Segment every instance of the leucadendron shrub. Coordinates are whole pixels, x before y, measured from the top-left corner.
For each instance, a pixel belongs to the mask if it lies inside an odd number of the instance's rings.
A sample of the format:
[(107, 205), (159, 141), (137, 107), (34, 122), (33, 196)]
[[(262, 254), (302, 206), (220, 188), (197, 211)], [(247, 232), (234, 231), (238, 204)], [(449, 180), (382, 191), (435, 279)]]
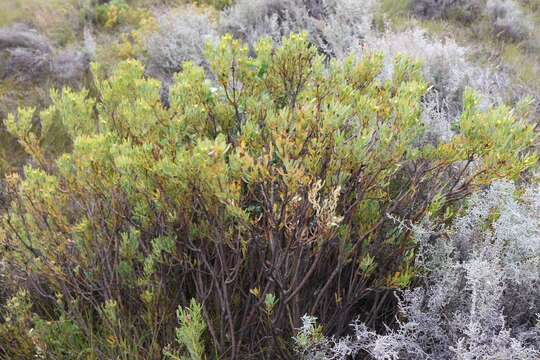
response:
[[(161, 105), (159, 81), (146, 78), (140, 62), (123, 61), (109, 79), (96, 78), (97, 97), (67, 89), (52, 95), (53, 105), (41, 113), (39, 126), (32, 122), (32, 111), (24, 110), (6, 119), (6, 126), (34, 160), (20, 173), (5, 178), (5, 200), (0, 233), (5, 282), (18, 291), (11, 303), (32, 303), (22, 311), (3, 310), (13, 331), (0, 331), (1, 341), (24, 344), (25, 349), (56, 359), (158, 359), (164, 356), (174, 359), (283, 359), (294, 358), (291, 337), (305, 313), (317, 317), (328, 334), (341, 335), (356, 316), (375, 326), (394, 314), (388, 306), (395, 305), (390, 290), (409, 286), (414, 277), (415, 243), (401, 221), (417, 222), (426, 214), (451, 217), (452, 204), (498, 178), (514, 179), (535, 164), (537, 157), (528, 152), (537, 139), (532, 127), (522, 117), (521, 110), (501, 107), (479, 111), (474, 93), (466, 92), (463, 113), (450, 139), (435, 145), (424, 137), (421, 100), (427, 90), (419, 64), (397, 57), (392, 79), (379, 81), (384, 59), (376, 54), (327, 63), (302, 35), (290, 35), (276, 49), (270, 40), (258, 41), (253, 58), (246, 47), (228, 35), (205, 52), (212, 73), (186, 62), (171, 87), (168, 106)], [(61, 125), (72, 141), (71, 151), (55, 158), (40, 145), (48, 130)], [(26, 338), (9, 339), (19, 333)]]

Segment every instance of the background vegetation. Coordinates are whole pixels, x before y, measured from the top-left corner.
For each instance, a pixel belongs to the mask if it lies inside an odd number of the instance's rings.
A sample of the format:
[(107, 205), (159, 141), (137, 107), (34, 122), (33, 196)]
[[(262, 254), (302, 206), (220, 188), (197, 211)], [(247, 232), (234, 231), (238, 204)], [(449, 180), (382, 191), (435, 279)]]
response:
[(11, 359), (277, 359), (467, 359), (538, 359), (540, 348), (540, 244), (537, 195), (538, 39), (539, 4), (534, 1), (494, 1), (219, 0), (192, 2), (177, 0), (93, 0), (19, 1), (0, 2), (0, 190), (0, 358)]

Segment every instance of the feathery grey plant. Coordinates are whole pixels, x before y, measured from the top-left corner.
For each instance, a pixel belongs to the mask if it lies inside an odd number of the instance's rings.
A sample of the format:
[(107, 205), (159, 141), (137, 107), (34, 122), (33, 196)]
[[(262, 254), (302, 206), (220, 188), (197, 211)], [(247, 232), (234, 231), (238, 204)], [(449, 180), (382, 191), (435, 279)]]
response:
[(84, 75), (88, 71), (90, 62), (91, 62), (92, 58), (90, 53), (76, 49), (67, 49), (62, 51), (61, 51), (51, 59), (51, 74), (53, 79), (58, 83), (63, 85), (68, 84), (75, 87), (82, 82)]
[(34, 49), (44, 53), (48, 53), (52, 51), (51, 46), (47, 38), (40, 34), (35, 30), (27, 26), (28, 25), (18, 23), (6, 28), (0, 29), (0, 50), (3, 50), (13, 48), (21, 48)]
[(482, 4), (482, 0), (409, 0), (409, 7), (416, 16), (423, 18), (432, 19), (445, 18), (453, 16), (460, 20), (466, 21), (470, 21), (477, 17), (481, 10)]
[(382, 76), (386, 79), (391, 78), (393, 73), (393, 59), (399, 54), (422, 61), (424, 77), (438, 92), (440, 96), (450, 102), (461, 102), (461, 93), (472, 71), (472, 67), (466, 60), (466, 54), (467, 48), (459, 45), (451, 39), (439, 40), (434, 38), (430, 38), (426, 32), (418, 28), (414, 28), (401, 32), (394, 32), (388, 31), (382, 34), (370, 32), (365, 39), (365, 46), (359, 51), (375, 51), (382, 52), (385, 57), (385, 65)]
[(441, 142), (449, 141), (453, 136), (452, 125), (454, 118), (451, 111), (450, 111), (447, 99), (442, 98), (434, 88), (424, 96), (423, 105), (422, 118), (423, 122), (425, 125), (425, 132), (422, 141), (435, 144)]
[(1, 67), (0, 78), (10, 78), (20, 82), (35, 82), (51, 80), (60, 84), (70, 84), (74, 86), (79, 84), (90, 63), (94, 54), (86, 50), (69, 49), (56, 52), (46, 37), (23, 24), (16, 24), (11, 27), (0, 29), (0, 63)]
[(466, 60), (467, 49), (459, 45), (451, 39), (439, 40), (428, 36), (424, 31), (417, 28), (413, 28), (402, 32), (387, 31), (381, 34), (373, 32), (367, 32), (364, 41), (364, 46), (356, 49), (361, 54), (367, 52), (381, 52), (385, 59), (384, 68), (381, 75), (381, 80), (392, 79), (394, 68), (393, 59), (398, 55), (403, 55), (421, 61), (424, 78), (431, 86), (430, 90), (424, 100), (424, 107), (423, 116), (427, 131), (424, 141), (436, 142), (442, 139), (447, 139), (452, 136), (451, 125), (461, 113), (463, 92), (466, 86), (472, 86), (481, 93), (484, 92), (471, 84), (472, 75), (478, 70)]
[(16, 24), (10, 27), (0, 29), (0, 60), (3, 66), (0, 75), (1, 78), (9, 77), (21, 81), (28, 81), (43, 78), (50, 70), (50, 61), (52, 54), (52, 47), (47, 39), (36, 31), (23, 24)]
[(486, 1), (478, 0), (410, 0), (409, 6), (413, 14), (421, 18), (428, 19), (434, 19), (454, 17), (454, 18), (468, 22), (479, 18), (483, 11), (491, 21), (491, 25), (495, 34), (512, 41), (521, 41), (527, 39), (532, 29), (532, 24), (521, 9), (519, 3), (513, 0), (490, 0)]
[(312, 42), (323, 52), (328, 55), (340, 58), (348, 54), (352, 49), (360, 44), (365, 33), (371, 28), (371, 14), (375, 4), (374, 0), (361, 1), (351, 0), (238, 0), (233, 6), (225, 10), (222, 14), (220, 24), (221, 31), (230, 33), (251, 45), (259, 38), (265, 36), (269, 36), (278, 43), (282, 37), (292, 32), (307, 32)]
[(516, 187), (509, 183), (500, 182), (472, 198), (469, 208), (463, 216), (457, 219), (449, 229), (435, 229), (427, 222), (415, 229), (420, 253), (416, 264), (427, 271), (423, 287), (403, 292), (400, 307), (404, 319), (395, 330), (388, 329), (385, 335), (376, 334), (360, 323), (353, 324), (354, 335), (339, 339), (322, 339), (309, 344), (299, 351), (305, 359), (318, 359), (323, 353), (326, 359), (346, 359), (348, 355), (367, 354), (374, 359), (457, 359), (461, 360), (486, 359), (538, 359), (540, 355), (540, 328), (538, 324), (538, 314), (540, 310), (540, 186), (530, 187), (521, 197), (516, 197)]
[(147, 38), (144, 45), (148, 58), (148, 65), (147, 69), (148, 73), (162, 80), (167, 81), (171, 79), (173, 74), (181, 69), (181, 64), (186, 61), (191, 61), (198, 65), (204, 65), (204, 49), (207, 42), (217, 41), (218, 35), (214, 27), (207, 14), (204, 14), (192, 7), (186, 7), (177, 12), (168, 12), (156, 15), (159, 28), (158, 32), (151, 35)]
[(319, 45), (324, 52), (338, 58), (342, 58), (363, 44), (366, 35), (372, 32), (372, 19), (376, 4), (376, 0), (367, 0), (363, 1), (351, 0), (325, 0), (327, 11), (327, 17), (323, 22), (321, 32), (322, 40)]
[(513, 41), (521, 41), (527, 39), (533, 28), (531, 22), (522, 11), (518, 3), (511, 0), (488, 0), (485, 11), (490, 19), (494, 34)]
[(93, 35), (91, 26), (88, 24), (84, 26), (83, 33), (84, 47), (84, 51), (91, 60), (95, 59), (97, 50), (97, 46)]
[[(234, 5), (223, 11), (220, 21), (220, 28), (222, 32), (229, 33), (238, 38), (252, 45), (261, 37), (270, 36), (275, 42), (280, 41), (283, 36), (293, 32), (307, 31), (311, 35), (317, 31), (317, 24), (310, 15), (308, 9), (304, 4), (302, 0), (237, 0)], [(319, 9), (318, 13), (323, 9)]]
[(472, 49), (458, 44), (451, 38), (440, 39), (430, 36), (424, 31), (418, 28), (411, 28), (401, 32), (386, 31), (382, 33), (367, 31), (363, 41), (363, 46), (355, 48), (361, 57), (364, 52), (381, 52), (385, 59), (384, 68), (381, 75), (382, 80), (391, 79), (394, 69), (393, 59), (400, 54), (421, 61), (423, 74), (425, 79), (431, 87), (423, 102), (424, 111), (423, 116), (427, 131), (425, 141), (435, 142), (446, 139), (452, 136), (451, 126), (457, 119), (462, 112), (463, 94), (466, 87), (472, 87), (481, 97), (483, 107), (503, 103), (509, 92), (514, 90), (505, 71), (488, 67), (480, 67), (467, 60), (467, 55)]

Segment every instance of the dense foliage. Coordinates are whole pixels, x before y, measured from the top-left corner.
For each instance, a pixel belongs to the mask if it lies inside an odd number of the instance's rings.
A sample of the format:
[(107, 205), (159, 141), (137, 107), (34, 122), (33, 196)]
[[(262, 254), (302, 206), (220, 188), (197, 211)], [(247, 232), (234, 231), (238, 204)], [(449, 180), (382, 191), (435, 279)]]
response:
[(303, 326), (296, 338), (299, 350), (309, 359), (344, 359), (353, 354), (369, 353), (374, 359), (536, 359), (540, 357), (540, 298), (539, 275), (540, 263), (539, 190), (536, 185), (522, 191), (508, 183), (496, 183), (488, 191), (479, 193), (472, 198), (465, 214), (456, 219), (451, 226), (442, 228), (426, 222), (415, 228), (415, 235), (421, 250), (416, 263), (425, 270), (424, 286), (404, 293), (404, 298), (400, 305), (404, 321), (396, 330), (380, 336), (361, 323), (353, 323), (354, 335), (338, 339), (325, 339), (318, 333), (316, 319), (305, 317)]
[[(502, 106), (480, 110), (473, 91), (465, 91), (464, 109), (450, 137), (433, 142), (426, 136), (422, 100), (428, 90), (419, 63), (396, 56), (391, 78), (380, 77), (385, 61), (378, 53), (329, 61), (307, 42), (306, 35), (290, 35), (275, 47), (268, 38), (254, 44), (254, 54), (230, 35), (205, 51), (210, 72), (186, 62), (171, 84), (168, 107), (160, 101), (160, 82), (144, 76), (144, 67), (133, 59), (119, 64), (110, 78), (101, 78), (95, 66), (95, 90), (52, 92), (52, 105), (40, 113), (38, 123), (33, 121), (34, 109), (21, 109), (4, 123), (32, 159), (22, 173), (6, 177), (0, 237), (6, 288), (18, 290), (4, 309), (4, 324), (0, 326), (0, 356), (22, 360), (37, 356), (53, 359), (121, 359), (294, 358), (292, 337), (306, 313), (317, 317), (327, 334), (341, 336), (357, 316), (372, 326), (392, 319), (392, 289), (408, 287), (416, 274), (414, 237), (396, 219), (417, 222), (427, 214), (433, 217), (451, 217), (455, 202), (499, 178), (516, 179), (537, 162), (530, 150), (537, 140), (532, 126), (525, 120), (525, 104), (515, 109)], [(52, 129), (67, 134), (70, 150), (59, 157), (42, 145)]]
[[(269, 36), (277, 43), (288, 33), (306, 31), (310, 42), (328, 57), (342, 59), (353, 51), (361, 56), (365, 50), (383, 51), (386, 56), (384, 74), (391, 73), (395, 54), (401, 53), (421, 61), (425, 78), (430, 87), (429, 94), (423, 99), (425, 118), (433, 125), (432, 137), (447, 136), (448, 130), (461, 111), (465, 86), (473, 87), (486, 103), (515, 103), (525, 96), (533, 96), (536, 102), (534, 112), (540, 115), (539, 56), (537, 38), (532, 30), (540, 18), (540, 9), (534, 0), (499, 1), (365, 0), (264, 0), (244, 1), (214, 0), (210, 1), (168, 0), (8, 0), (0, 3), (0, 115), (3, 119), (18, 106), (33, 106), (41, 109), (50, 103), (49, 88), (68, 84), (76, 88), (92, 86), (87, 75), (90, 61), (97, 61), (109, 75), (118, 62), (134, 58), (145, 64), (145, 74), (162, 81), (162, 98), (166, 103), (169, 84), (184, 61), (189, 60), (208, 69), (203, 53), (205, 41), (216, 42), (219, 37), (228, 33), (248, 43), (252, 52), (254, 43), (262, 36)], [(16, 145), (16, 141), (0, 125), (0, 174), (19, 169), (28, 159)], [(51, 133), (48, 140), (61, 151), (63, 134)]]

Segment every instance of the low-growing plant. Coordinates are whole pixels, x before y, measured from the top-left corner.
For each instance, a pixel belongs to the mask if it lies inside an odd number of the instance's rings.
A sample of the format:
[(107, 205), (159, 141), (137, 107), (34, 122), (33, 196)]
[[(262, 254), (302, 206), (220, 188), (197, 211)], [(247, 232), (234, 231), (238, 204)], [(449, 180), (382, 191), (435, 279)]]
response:
[(50, 71), (50, 66), (53, 50), (47, 38), (40, 34), (36, 31), (22, 24), (16, 24), (8, 28), (4, 28), (0, 29), (0, 46), (2, 66), (0, 70), (0, 76), (4, 79), (7, 77), (15, 78), (20, 81), (36, 81), (43, 80)]
[(372, 359), (536, 359), (540, 356), (540, 329), (538, 315), (540, 311), (539, 269), (540, 265), (540, 225), (538, 221), (540, 205), (537, 185), (522, 190), (509, 183), (496, 183), (487, 191), (476, 194), (471, 201), (465, 214), (457, 218), (449, 228), (443, 228), (427, 223), (415, 230), (421, 251), (416, 261), (427, 272), (422, 286), (405, 292), (400, 304), (402, 319), (397, 330), (387, 329), (387, 334), (379, 335), (358, 322), (353, 325), (354, 335), (338, 339), (313, 338), (314, 328), (306, 320), (295, 339), (310, 339), (302, 343), (298, 350), (306, 359), (346, 359), (357, 354), (369, 354)]
[[(76, 49), (72, 48), (57, 50), (52, 46), (47, 38), (34, 29), (22, 24), (16, 24), (6, 28), (0, 28), (0, 61), (2, 65), (0, 69), (0, 79), (12, 79), (20, 83), (33, 84), (69, 85), (76, 87), (82, 82), (82, 78), (89, 68), (89, 64), (94, 54), (92, 49)], [(92, 35), (88, 33), (86, 38)]]
[[(303, 313), (316, 316), (328, 334), (342, 335), (359, 312), (374, 323), (391, 316), (386, 288), (408, 287), (416, 274), (413, 237), (396, 219), (417, 223), (427, 213), (438, 214), (479, 187), (501, 178), (516, 178), (537, 162), (529, 151), (537, 136), (521, 111), (502, 106), (479, 111), (476, 97), (470, 90), (464, 94), (464, 109), (452, 138), (435, 145), (423, 143), (422, 99), (427, 90), (419, 63), (398, 56), (391, 78), (379, 80), (385, 61), (380, 54), (367, 54), (360, 60), (353, 56), (329, 62), (307, 40), (307, 35), (292, 35), (283, 39), (277, 48), (268, 38), (255, 43), (252, 57), (247, 47), (228, 35), (205, 51), (211, 74), (188, 62), (174, 78), (167, 108), (160, 101), (160, 82), (145, 77), (143, 65), (132, 60), (121, 63), (109, 79), (96, 78), (96, 92), (64, 90), (53, 97), (53, 105), (40, 113), (40, 124), (33, 123), (33, 111), (23, 109), (6, 119), (6, 127), (33, 159), (23, 173), (8, 175), (0, 233), (3, 261), (11, 278), (10, 287), (33, 292), (32, 311), (56, 322), (63, 313), (92, 343), (87, 355), (94, 358), (159, 359), (177, 338), (187, 351), (209, 358), (292, 358), (291, 338)], [(40, 145), (52, 127), (61, 125), (72, 143), (72, 150), (58, 157)], [(46, 311), (61, 306), (50, 301), (60, 295), (65, 312)], [(193, 298), (190, 311), (178, 311), (181, 325), (177, 331), (176, 308), (186, 308)], [(47, 336), (35, 340), (47, 344)]]
[(80, 9), (87, 0), (11, 0), (0, 2), (0, 27), (6, 27), (18, 23), (24, 23), (30, 25), (51, 40), (55, 46), (65, 46), (73, 43), (77, 40), (77, 35), (84, 25), (81, 18), (78, 15)]
[(269, 36), (278, 43), (283, 36), (295, 32), (306, 31), (311, 42), (317, 46), (319, 50), (329, 56), (342, 58), (349, 54), (352, 50), (361, 44), (362, 39), (371, 26), (371, 19), (370, 15), (376, 2), (370, 1), (361, 2), (350, 0), (261, 0), (252, 1), (240, 0), (222, 13), (220, 24), (221, 31), (232, 34), (236, 37), (253, 45), (260, 37)]
[(413, 0), (408, 3), (412, 13), (421, 18), (426, 19), (437, 19), (456, 20), (459, 22), (469, 23), (474, 21), (480, 22), (485, 15), (488, 26), (494, 35), (503, 39), (517, 42), (522, 41), (527, 39), (531, 33), (532, 29), (532, 24), (530, 19), (525, 15), (518, 2), (511, 0), (490, 0), (486, 1), (476, 0), (472, 1), (468, 0)]
[(177, 311), (177, 316), (179, 325), (176, 329), (176, 341), (182, 348), (183, 353), (187, 352), (188, 356), (186, 357), (179, 355), (179, 352), (174, 352), (166, 351), (165, 354), (167, 358), (174, 360), (188, 359), (193, 360), (201, 360), (206, 359), (205, 352), (205, 348), (203, 342), (203, 336), (206, 329), (206, 324), (202, 312), (201, 306), (192, 298), (189, 308), (183, 309), (180, 306)]
[(113, 28), (125, 20), (126, 15), (129, 10), (129, 6), (125, 0), (113, 0), (96, 6), (96, 19), (98, 24), (104, 27), (109, 29)]
[(148, 73), (157, 78), (170, 82), (174, 74), (180, 70), (183, 63), (189, 61), (195, 64), (208, 68), (204, 54), (204, 49), (207, 42), (217, 43), (218, 37), (215, 26), (210, 19), (209, 15), (194, 7), (185, 7), (178, 11), (161, 14), (156, 17), (156, 21), (158, 30), (147, 35), (143, 41), (143, 46), (146, 52)]
[(528, 38), (532, 31), (532, 25), (530, 21), (523, 12), (517, 2), (513, 1), (488, 0), (486, 6), (486, 12), (491, 22), (493, 32), (496, 36), (513, 41), (522, 41)]
[(365, 45), (360, 51), (381, 51), (385, 56), (385, 64), (382, 75), (387, 79), (392, 77), (394, 65), (391, 59), (399, 55), (415, 59), (422, 63), (422, 71), (424, 78), (431, 86), (438, 99), (446, 104), (451, 117), (457, 117), (461, 111), (463, 102), (463, 93), (466, 87), (475, 87), (471, 76), (475, 74), (476, 67), (467, 61), (467, 48), (459, 45), (451, 39), (439, 39), (418, 28), (414, 28), (399, 32), (387, 31), (381, 34), (369, 33), (365, 40)]
[[(86, 46), (82, 49), (71, 48), (60, 50), (54, 48), (46, 37), (34, 29), (22, 24), (16, 24), (6, 28), (0, 28), (0, 117), (5, 118), (8, 113), (15, 111), (20, 106), (45, 107), (49, 102), (49, 88), (69, 85), (75, 88), (79, 88), (90, 78), (89, 69), (90, 61), (93, 57), (91, 46)], [(6, 172), (13, 168), (18, 169), (28, 160), (14, 138), (6, 132), (4, 126), (0, 124), (0, 173), (2, 177)], [(56, 149), (61, 149), (64, 142), (60, 139), (63, 135), (61, 132), (50, 136), (45, 143), (49, 146), (59, 145)]]
[(110, 30), (120, 26), (127, 26), (131, 25), (136, 26), (148, 16), (148, 11), (144, 8), (131, 7), (126, 0), (112, 0), (98, 5), (95, 8), (95, 19), (98, 25), (106, 29)]
[(315, 33), (314, 28), (314, 24), (307, 8), (302, 0), (257, 0), (253, 1), (245, 0), (239, 0), (234, 3), (234, 5), (224, 11), (220, 18), (220, 24), (221, 32), (226, 33), (230, 33), (235, 37), (252, 45), (260, 38), (267, 36), (271, 37), (275, 41), (280, 41), (283, 36), (292, 32), (307, 31), (310, 35)]
[(196, 0), (192, 2), (196, 5), (208, 5), (213, 7), (219, 10), (222, 10), (232, 5), (235, 2), (232, 0)]
[(448, 19), (452, 18), (462, 22), (468, 23), (475, 20), (481, 15), (484, 4), (482, 0), (409, 0), (408, 4), (410, 9), (415, 15), (425, 19), (439, 19), (443, 18)]

